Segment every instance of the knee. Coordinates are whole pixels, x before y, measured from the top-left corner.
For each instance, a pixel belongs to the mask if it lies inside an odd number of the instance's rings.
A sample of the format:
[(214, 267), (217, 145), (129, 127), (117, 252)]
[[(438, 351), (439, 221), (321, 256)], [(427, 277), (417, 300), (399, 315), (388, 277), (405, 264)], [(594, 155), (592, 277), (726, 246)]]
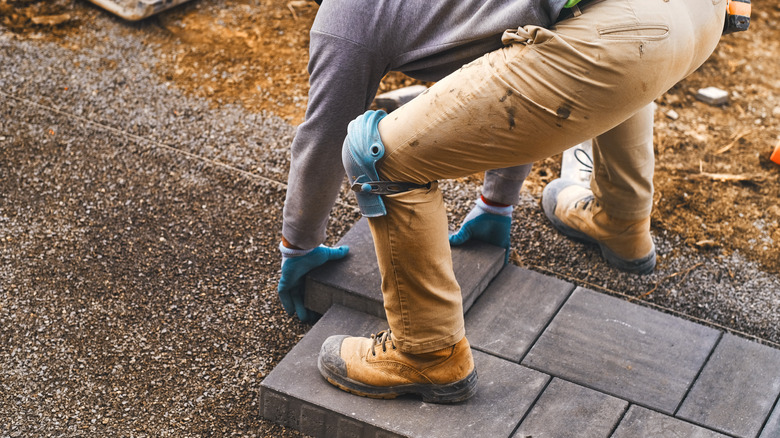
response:
[(351, 187), (356, 194), (361, 213), (365, 216), (370, 217), (382, 216), (386, 214), (384, 203), (379, 195), (371, 192), (369, 183), (380, 181), (376, 167), (377, 162), (384, 156), (385, 149), (378, 131), (379, 121), (387, 115), (384, 111), (368, 111), (349, 123), (346, 139), (342, 149), (342, 161)]
[(422, 184), (413, 182), (384, 180), (380, 178), (377, 169), (377, 163), (385, 156), (385, 147), (381, 139), (378, 129), (379, 121), (387, 115), (384, 111), (369, 111), (354, 120), (349, 124), (348, 131), (342, 150), (342, 161), (352, 190), (355, 194), (362, 214), (367, 217), (384, 216), (386, 212), (383, 196), (397, 194), (423, 188), (428, 189), (432, 188), (430, 182)]
[(342, 150), (342, 161), (351, 185), (360, 182), (375, 181), (379, 179), (376, 170), (376, 164), (384, 155), (385, 149), (378, 131), (379, 121), (387, 115), (384, 111), (368, 111), (349, 123), (347, 133)]

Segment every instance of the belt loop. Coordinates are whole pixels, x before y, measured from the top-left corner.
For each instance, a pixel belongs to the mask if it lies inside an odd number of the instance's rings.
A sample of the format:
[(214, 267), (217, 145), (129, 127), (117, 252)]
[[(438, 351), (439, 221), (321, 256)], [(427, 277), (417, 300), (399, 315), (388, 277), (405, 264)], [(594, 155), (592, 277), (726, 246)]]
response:
[(574, 5), (571, 9), (572, 9), (572, 13), (574, 17), (578, 17), (582, 15), (582, 13), (578, 5)]

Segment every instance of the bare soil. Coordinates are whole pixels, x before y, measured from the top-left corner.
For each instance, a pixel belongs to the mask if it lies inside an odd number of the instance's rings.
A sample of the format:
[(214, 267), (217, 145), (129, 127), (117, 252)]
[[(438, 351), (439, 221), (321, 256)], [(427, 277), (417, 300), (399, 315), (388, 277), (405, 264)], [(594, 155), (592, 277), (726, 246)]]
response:
[[(690, 248), (726, 256), (735, 251), (759, 263), (767, 272), (780, 273), (780, 167), (767, 159), (780, 142), (780, 65), (780, 5), (771, 0), (754, 0), (750, 31), (723, 37), (716, 51), (703, 67), (657, 100), (655, 135), (656, 154), (655, 203), (652, 219), (654, 232), (679, 235)], [(273, 113), (296, 125), (304, 119), (308, 86), (308, 31), (318, 9), (312, 1), (260, 0), (234, 0), (235, 7), (214, 21), (213, 14), (201, 12), (201, 1), (196, 0), (129, 26), (149, 28), (147, 43), (159, 49), (159, 76), (189, 93), (210, 99), (214, 104), (237, 103), (252, 111)], [(57, 39), (77, 31), (103, 11), (83, 0), (0, 0), (0, 23), (23, 38)], [(558, 175), (560, 156), (538, 162), (525, 187), (536, 196), (547, 182)], [(713, 86), (730, 92), (729, 104), (713, 107), (694, 98), (698, 89)], [(400, 73), (387, 76), (380, 92), (416, 83)]]

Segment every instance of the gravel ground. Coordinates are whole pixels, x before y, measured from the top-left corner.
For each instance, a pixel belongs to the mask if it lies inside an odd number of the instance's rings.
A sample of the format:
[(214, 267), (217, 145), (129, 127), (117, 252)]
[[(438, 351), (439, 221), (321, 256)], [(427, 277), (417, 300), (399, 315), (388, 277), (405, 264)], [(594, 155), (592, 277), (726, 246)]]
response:
[[(0, 33), (0, 243), (0, 419), (0, 437), (43, 436), (298, 436), (294, 433), (259, 419), (257, 396), (261, 381), (309, 328), (284, 314), (276, 298), (277, 250), (290, 142), (295, 128), (272, 115), (249, 113), (240, 107), (187, 97), (154, 72), (155, 48), (143, 45), (140, 28), (122, 26), (118, 20), (103, 16), (90, 29), (59, 44)], [(780, 279), (737, 254), (703, 253), (681, 247), (678, 236), (656, 235), (660, 264), (655, 274), (640, 277), (619, 273), (606, 266), (594, 248), (568, 241), (549, 227), (534, 193), (526, 192), (514, 215), (513, 262), (548, 274), (740, 334), (774, 346), (780, 345)], [(479, 187), (469, 180), (443, 184), (454, 224), (470, 209)], [(333, 214), (331, 244), (358, 218), (352, 202), (345, 194)]]
[(208, 101), (188, 99), (153, 74), (153, 51), (110, 19), (101, 19), (89, 39), (106, 42), (73, 50), (54, 44), (0, 34), (0, 249), (0, 437), (65, 436), (294, 436), (298, 434), (259, 420), (257, 399), (260, 381), (308, 329), (283, 313), (276, 299), (277, 251), (289, 143), (295, 128), (274, 117), (247, 113), (235, 107), (210, 108)]

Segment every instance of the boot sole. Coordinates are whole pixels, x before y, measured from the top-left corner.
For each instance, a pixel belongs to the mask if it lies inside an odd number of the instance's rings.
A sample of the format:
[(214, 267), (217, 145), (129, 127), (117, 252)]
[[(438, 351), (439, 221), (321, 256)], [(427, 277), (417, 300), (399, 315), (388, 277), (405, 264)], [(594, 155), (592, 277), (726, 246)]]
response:
[(654, 246), (649, 255), (639, 259), (631, 260), (626, 260), (615, 253), (601, 242), (587, 235), (564, 224), (554, 213), (557, 206), (557, 196), (559, 189), (553, 182), (545, 187), (542, 201), (543, 209), (545, 214), (552, 224), (554, 228), (568, 237), (584, 243), (597, 245), (600, 249), (602, 256), (613, 266), (623, 271), (631, 273), (643, 275), (653, 273), (656, 263), (656, 254)]
[(477, 379), (476, 368), (464, 379), (452, 383), (439, 385), (433, 384), (414, 384), (379, 387), (365, 384), (335, 373), (318, 360), (318, 368), (328, 382), (345, 391), (360, 396), (379, 399), (393, 399), (401, 395), (412, 394), (421, 396), (423, 401), (429, 403), (449, 404), (461, 402), (470, 398), (476, 393)]

